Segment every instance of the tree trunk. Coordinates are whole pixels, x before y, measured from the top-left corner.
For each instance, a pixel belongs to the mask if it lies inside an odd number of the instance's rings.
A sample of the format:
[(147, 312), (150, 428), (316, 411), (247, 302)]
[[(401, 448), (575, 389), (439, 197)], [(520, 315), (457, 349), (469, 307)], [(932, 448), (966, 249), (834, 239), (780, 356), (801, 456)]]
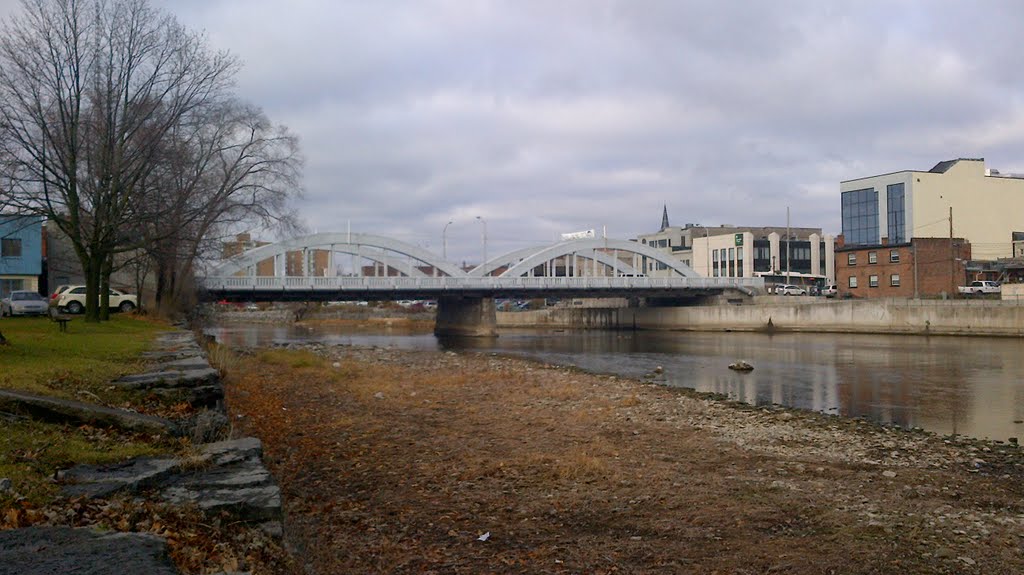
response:
[(86, 305), (85, 322), (96, 323), (100, 321), (99, 306), (99, 297), (101, 270), (101, 262), (94, 256), (85, 261), (82, 269), (85, 273), (86, 285)]
[(109, 321), (110, 317), (110, 276), (112, 272), (112, 265), (113, 256), (111, 255), (104, 258), (100, 278), (99, 307), (99, 317), (101, 321)]

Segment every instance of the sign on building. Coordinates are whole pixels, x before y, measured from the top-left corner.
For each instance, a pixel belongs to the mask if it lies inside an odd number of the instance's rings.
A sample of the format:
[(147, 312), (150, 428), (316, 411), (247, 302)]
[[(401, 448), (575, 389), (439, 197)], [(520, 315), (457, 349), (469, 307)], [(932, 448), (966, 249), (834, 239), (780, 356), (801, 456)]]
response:
[(566, 240), (585, 239), (591, 239), (596, 237), (596, 233), (594, 229), (580, 231), (579, 232), (565, 233), (561, 234), (561, 238), (564, 242)]
[(744, 234), (740, 233), (736, 233), (735, 235), (734, 233), (734, 238), (735, 246), (740, 247), (744, 246), (743, 245), (743, 238)]

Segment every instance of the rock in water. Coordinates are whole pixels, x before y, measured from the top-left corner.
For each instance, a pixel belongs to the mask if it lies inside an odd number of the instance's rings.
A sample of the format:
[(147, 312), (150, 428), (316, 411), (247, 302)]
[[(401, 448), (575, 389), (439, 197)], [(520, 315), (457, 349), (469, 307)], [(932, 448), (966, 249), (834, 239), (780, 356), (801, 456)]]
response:
[(744, 360), (739, 360), (727, 366), (729, 369), (737, 371), (751, 371), (755, 368), (752, 365)]

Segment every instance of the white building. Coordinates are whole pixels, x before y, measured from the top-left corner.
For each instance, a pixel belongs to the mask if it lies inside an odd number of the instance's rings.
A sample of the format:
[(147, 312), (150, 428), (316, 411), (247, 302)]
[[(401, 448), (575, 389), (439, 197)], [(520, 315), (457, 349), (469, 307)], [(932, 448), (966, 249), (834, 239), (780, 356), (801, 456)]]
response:
[[(663, 212), (661, 229), (657, 232), (638, 235), (637, 241), (671, 254), (703, 277), (784, 277), (788, 274), (797, 283), (818, 283), (814, 280), (834, 281), (834, 238), (830, 235), (823, 235), (820, 228), (726, 226), (703, 226), (688, 223), (683, 227), (668, 226), (667, 208)], [(652, 277), (661, 277), (671, 273), (656, 262), (645, 261), (643, 265), (645, 274)]]
[(972, 245), (972, 254), (975, 259), (991, 259), (1014, 256), (1013, 233), (1024, 231), (1024, 176), (1008, 174), (985, 168), (984, 159), (962, 158), (941, 162), (928, 171), (903, 171), (840, 182), (842, 202), (842, 227), (845, 245), (902, 244), (915, 237), (950, 237), (950, 211), (952, 215), (952, 236), (966, 238)]
[(791, 233), (789, 240), (775, 231), (762, 236), (748, 231), (724, 235), (694, 238), (692, 252), (693, 270), (705, 277), (750, 277), (759, 276), (789, 283), (812, 284), (822, 279), (826, 283), (833, 283), (835, 276), (834, 254), (835, 246), (834, 237), (814, 232), (803, 238)]

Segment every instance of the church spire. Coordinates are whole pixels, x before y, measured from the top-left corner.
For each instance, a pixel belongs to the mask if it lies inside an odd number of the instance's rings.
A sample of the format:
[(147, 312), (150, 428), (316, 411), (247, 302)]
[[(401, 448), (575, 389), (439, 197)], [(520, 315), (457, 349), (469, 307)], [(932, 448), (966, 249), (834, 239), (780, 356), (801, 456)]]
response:
[(669, 221), (667, 211), (667, 205), (663, 205), (663, 211), (661, 227), (662, 231), (669, 227)]

